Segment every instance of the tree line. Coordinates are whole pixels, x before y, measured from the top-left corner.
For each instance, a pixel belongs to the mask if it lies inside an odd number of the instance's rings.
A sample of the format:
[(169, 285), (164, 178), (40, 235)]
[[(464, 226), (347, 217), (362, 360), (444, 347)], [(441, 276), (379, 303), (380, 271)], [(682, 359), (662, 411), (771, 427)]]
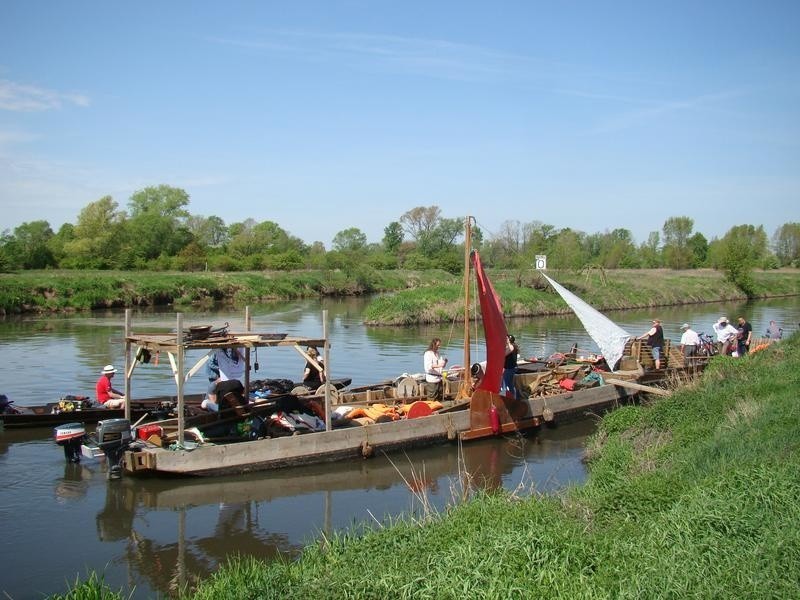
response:
[[(182, 189), (160, 184), (133, 193), (125, 211), (108, 195), (82, 208), (75, 224), (65, 222), (56, 233), (45, 219), (24, 223), (0, 236), (0, 270), (8, 272), (29, 269), (82, 269), (216, 271), (326, 269), (417, 269), (442, 268), (456, 273), (463, 267), (464, 216), (446, 217), (438, 206), (414, 207), (386, 225), (381, 243), (368, 243), (366, 235), (356, 226), (335, 233), (330, 250), (318, 241), (309, 244), (289, 233), (276, 222), (248, 220), (227, 225), (221, 217), (192, 215), (188, 210), (189, 195)], [(800, 267), (800, 223), (784, 223), (769, 237), (762, 226), (747, 224), (733, 226), (722, 238), (709, 239), (695, 230), (691, 217), (678, 216), (667, 219), (660, 230), (651, 232), (645, 241), (637, 245), (629, 229), (620, 228), (600, 233), (588, 233), (538, 222), (505, 221), (495, 235), (487, 236), (478, 228), (474, 229), (472, 242), (490, 267), (525, 270), (533, 265), (536, 255), (547, 255), (549, 268), (658, 268), (687, 269), (708, 267), (724, 270), (744, 286), (750, 268)]]

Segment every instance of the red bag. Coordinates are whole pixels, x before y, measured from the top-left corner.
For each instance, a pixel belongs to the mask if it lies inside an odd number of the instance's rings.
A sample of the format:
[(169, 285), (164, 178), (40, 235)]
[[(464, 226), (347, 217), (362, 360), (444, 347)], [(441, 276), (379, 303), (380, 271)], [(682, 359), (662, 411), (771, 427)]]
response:
[(576, 383), (575, 379), (565, 378), (559, 381), (559, 386), (564, 389), (568, 391), (574, 391)]

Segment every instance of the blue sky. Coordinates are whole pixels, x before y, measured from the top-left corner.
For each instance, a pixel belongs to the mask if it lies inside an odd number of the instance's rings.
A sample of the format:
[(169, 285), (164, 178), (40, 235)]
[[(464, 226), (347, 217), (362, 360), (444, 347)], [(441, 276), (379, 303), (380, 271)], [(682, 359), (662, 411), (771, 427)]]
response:
[(303, 241), (329, 243), (337, 231), (356, 226), (378, 243), (386, 225), (413, 207), (438, 205), (446, 218), (472, 214), (487, 235), (498, 232), (503, 221), (540, 222), (592, 233), (627, 227), (639, 243), (672, 216), (688, 216), (709, 240), (740, 224), (763, 225), (770, 237), (781, 224), (800, 220), (800, 1), (652, 2), (490, 2), (450, 1), (128, 2), (5, 0), (0, 8), (0, 231), (43, 218), (56, 230), (65, 222), (75, 222), (82, 207), (109, 194), (125, 209), (133, 191), (165, 183), (188, 191), (192, 214), (219, 216), (228, 224), (249, 218), (273, 221)]

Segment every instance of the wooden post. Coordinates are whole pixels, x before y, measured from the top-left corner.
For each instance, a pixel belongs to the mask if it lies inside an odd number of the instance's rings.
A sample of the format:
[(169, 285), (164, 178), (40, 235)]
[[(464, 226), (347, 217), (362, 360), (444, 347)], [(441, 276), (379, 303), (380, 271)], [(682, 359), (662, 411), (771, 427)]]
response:
[[(249, 403), (250, 397), (250, 365), (251, 351), (249, 347), (245, 347), (245, 379), (244, 383), (245, 397)], [(249, 333), (251, 330), (251, 321), (250, 306), (245, 306), (245, 331)]]
[(178, 403), (178, 445), (183, 448), (184, 440), (184, 375), (183, 371), (184, 367), (184, 357), (185, 351), (183, 337), (183, 313), (177, 313), (176, 336), (177, 355), (176, 374), (177, 393)]
[(469, 397), (469, 378), (471, 377), (470, 336), (470, 316), (469, 312), (470, 300), (470, 279), (471, 227), (472, 217), (468, 215), (465, 219), (465, 248), (464, 271), (464, 339), (463, 366), (460, 385), (457, 394), (457, 399), (465, 399)]
[(329, 354), (328, 325), (327, 321), (328, 315), (328, 311), (324, 309), (322, 313), (323, 327), (323, 335), (324, 345), (323, 349), (324, 359), (324, 366), (325, 384), (325, 419), (326, 431), (332, 431), (331, 416), (331, 396), (330, 371)]
[(131, 416), (131, 372), (130, 368), (131, 364), (131, 354), (130, 350), (131, 346), (129, 339), (131, 332), (131, 309), (126, 307), (125, 312), (124, 332), (125, 342), (125, 364), (124, 371), (125, 375), (124, 390), (125, 399), (124, 414), (125, 419), (130, 420)]

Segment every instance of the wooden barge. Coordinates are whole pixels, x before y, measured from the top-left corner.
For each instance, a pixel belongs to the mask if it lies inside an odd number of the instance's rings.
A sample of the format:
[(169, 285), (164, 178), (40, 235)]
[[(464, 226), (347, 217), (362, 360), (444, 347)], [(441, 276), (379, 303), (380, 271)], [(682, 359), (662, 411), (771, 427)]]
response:
[[(469, 436), (471, 428), (471, 413), (467, 405), (454, 402), (440, 412), (414, 419), (343, 427), (328, 431), (226, 444), (203, 444), (182, 449), (169, 449), (148, 445), (124, 453), (124, 470), (133, 475), (154, 474), (209, 476), (256, 471), (333, 461), (347, 458), (368, 457), (377, 452), (389, 452), (407, 448), (473, 439), (477, 436)], [(596, 413), (630, 400), (635, 392), (613, 385), (603, 386), (541, 398), (518, 401), (526, 409), (518, 424), (512, 420), (503, 425), (503, 433), (537, 426), (547, 420), (579, 417), (591, 412)]]
[[(205, 358), (187, 369), (186, 358), (187, 351), (244, 348), (246, 364), (244, 390), (249, 390), (250, 351), (260, 348), (290, 348), (314, 365), (318, 364), (302, 349), (311, 346), (323, 349), (325, 378), (330, 379), (329, 345), (327, 338), (327, 313), (323, 310), (323, 333), (318, 339), (291, 337), (284, 334), (252, 332), (248, 309), (243, 332), (220, 335), (192, 336), (193, 328), (184, 329), (182, 314), (177, 315), (176, 329), (169, 333), (132, 333), (129, 310), (125, 316), (125, 393), (130, 398), (131, 378), (138, 362), (131, 358), (161, 353), (168, 355), (177, 388), (178, 418), (151, 424), (145, 434), (130, 434), (124, 422), (107, 430), (124, 438), (116, 448), (112, 440), (108, 443), (111, 469), (133, 475), (207, 476), (242, 473), (332, 461), (419, 446), (476, 439), (521, 432), (555, 420), (596, 413), (630, 400), (640, 391), (654, 389), (622, 378), (609, 385), (602, 381), (571, 381), (570, 387), (543, 390), (517, 375), (517, 387), (525, 392), (520, 400), (500, 395), (501, 382), (509, 340), (499, 299), (482, 267), (478, 254), (465, 245), (465, 307), (469, 307), (469, 273), (471, 264), (475, 273), (486, 347), (485, 366), (476, 380), (468, 367), (446, 377), (449, 396), (434, 407), (422, 395), (422, 387), (412, 380), (378, 385), (355, 391), (335, 391), (332, 385), (324, 385), (313, 400), (324, 430), (276, 436), (252, 429), (237, 440), (204, 438), (202, 430), (214, 421), (255, 419), (260, 411), (281, 410), (279, 402), (274, 406), (247, 405), (245, 400), (232, 407), (233, 417), (220, 414), (202, 417), (202, 427), (187, 423), (184, 411), (183, 383), (203, 366)], [(364, 406), (367, 413), (381, 405), (392, 413), (367, 420), (355, 418), (350, 410), (344, 419), (333, 420), (340, 407)], [(631, 336), (615, 326), (611, 340), (617, 360), (624, 355), (622, 347)], [(472, 365), (469, 355), (469, 322), (465, 318), (464, 337), (464, 367)], [(468, 216), (465, 240), (469, 241), (471, 221)], [(559, 384), (567, 377), (555, 372)], [(637, 361), (637, 374), (644, 371)]]
[[(287, 436), (264, 436), (235, 443), (210, 443), (187, 429), (182, 410), (176, 420), (153, 424), (161, 428), (158, 435), (138, 440), (126, 448), (121, 457), (122, 471), (132, 475), (210, 476), (272, 469), (332, 461), (419, 446), (475, 439), (518, 432), (539, 426), (542, 422), (605, 409), (631, 398), (637, 392), (624, 386), (606, 385), (569, 390), (553, 395), (516, 400), (499, 394), (508, 337), (499, 301), (475, 251), (468, 256), (474, 265), (486, 341), (486, 367), (479, 380), (473, 381), (468, 370), (462, 369), (455, 380), (445, 379), (456, 392), (434, 409), (427, 403), (413, 382), (400, 382), (394, 386), (379, 386), (359, 392), (334, 392), (332, 386), (324, 386), (324, 430)], [(323, 313), (323, 335), (318, 339), (292, 338), (284, 335), (253, 333), (247, 325), (245, 332), (218, 338), (197, 339), (184, 335), (182, 315), (178, 315), (175, 334), (133, 334), (126, 314), (126, 357), (136, 346), (136, 355), (163, 351), (169, 356), (178, 388), (178, 401), (182, 407), (182, 382), (200, 368), (202, 361), (185, 371), (184, 356), (189, 349), (246, 348), (245, 361), (253, 348), (292, 348), (308, 359), (303, 346), (323, 347), (326, 373), (330, 368), (326, 313)], [(397, 411), (397, 415), (366, 424), (354, 418), (334, 425), (334, 406), (361, 404), (374, 408), (379, 403)], [(126, 369), (126, 390), (130, 385), (131, 367)], [(465, 326), (465, 348), (469, 348), (467, 330)], [(464, 365), (471, 364), (466, 350)]]

